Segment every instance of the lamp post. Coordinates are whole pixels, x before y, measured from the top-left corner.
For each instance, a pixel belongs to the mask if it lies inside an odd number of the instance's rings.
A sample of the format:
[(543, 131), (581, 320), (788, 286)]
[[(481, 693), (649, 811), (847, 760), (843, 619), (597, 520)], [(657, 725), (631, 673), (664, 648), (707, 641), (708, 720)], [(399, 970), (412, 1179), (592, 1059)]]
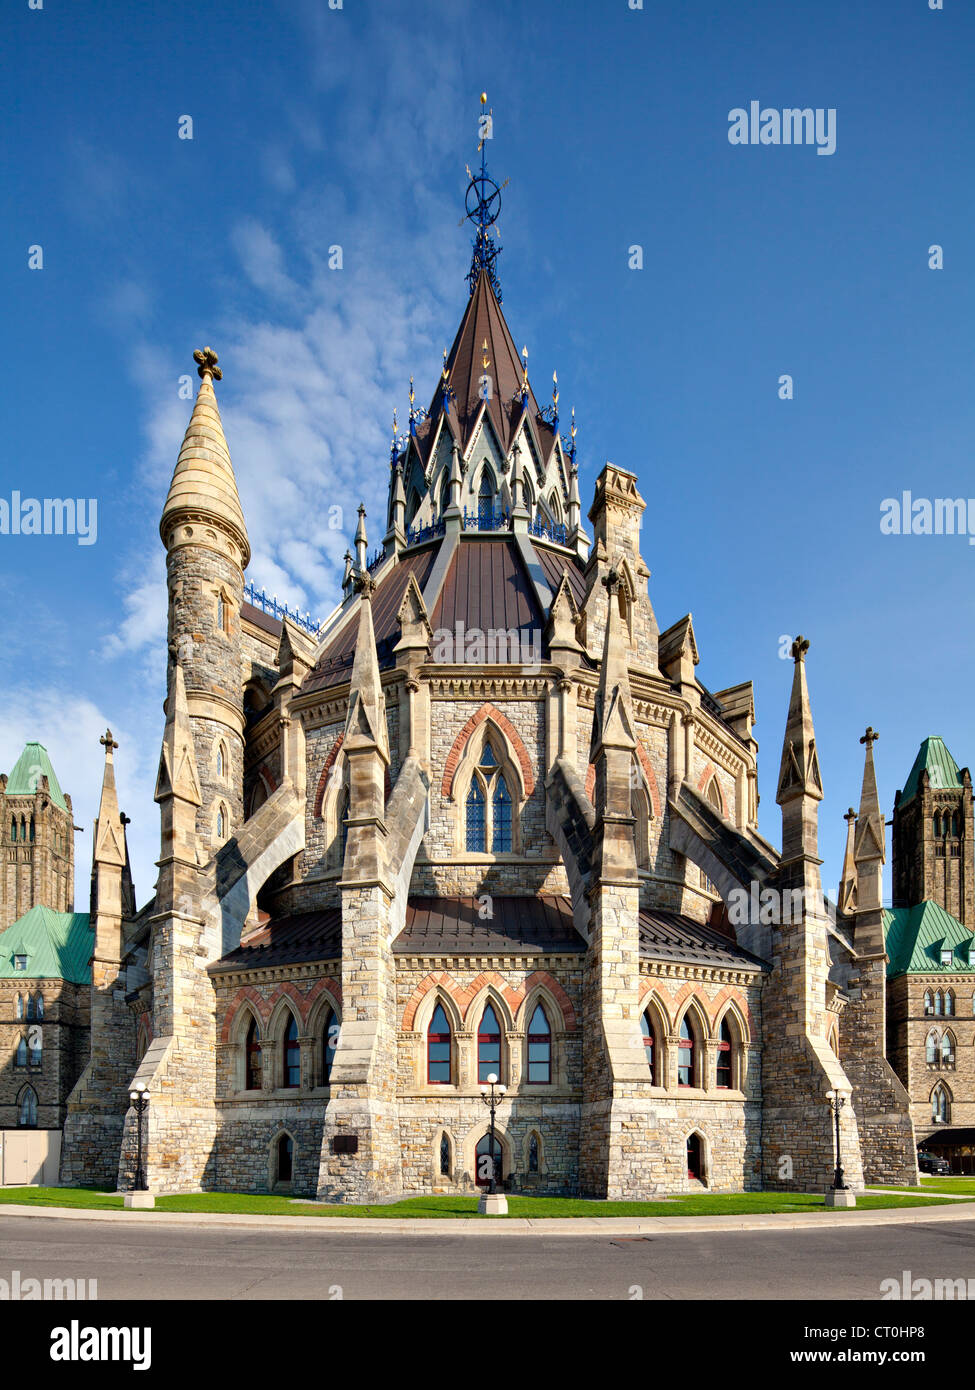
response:
[(841, 1161), (840, 1136), (840, 1114), (846, 1102), (846, 1096), (839, 1091), (829, 1090), (826, 1095), (827, 1102), (831, 1109), (835, 1124), (835, 1168), (832, 1184), (826, 1195), (826, 1204), (830, 1206), (855, 1206), (855, 1198), (844, 1177)]
[(130, 1093), (130, 1100), (135, 1111), (137, 1122), (137, 1165), (133, 1191), (146, 1192), (148, 1188), (144, 1158), (143, 1133), (143, 1120), (149, 1105), (149, 1096), (146, 1086), (142, 1083), (137, 1083)]
[(481, 1212), (497, 1214), (507, 1211), (506, 1199), (497, 1193), (495, 1153), (496, 1153), (496, 1130), (495, 1121), (497, 1106), (506, 1094), (506, 1087), (499, 1083), (496, 1073), (490, 1073), (487, 1078), (487, 1084), (480, 1087), (481, 1100), (489, 1107), (490, 1114), (489, 1141), (491, 1166), (488, 1191), (479, 1204)]

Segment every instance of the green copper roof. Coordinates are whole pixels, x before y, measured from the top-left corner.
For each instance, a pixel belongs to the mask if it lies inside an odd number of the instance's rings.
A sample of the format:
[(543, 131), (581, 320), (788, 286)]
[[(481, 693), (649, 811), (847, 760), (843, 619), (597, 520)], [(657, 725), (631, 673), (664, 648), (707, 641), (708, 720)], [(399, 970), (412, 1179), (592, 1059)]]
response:
[(962, 783), (958, 766), (941, 738), (937, 736), (930, 736), (923, 741), (902, 793), (901, 804), (905, 803), (919, 791), (922, 770), (928, 770), (931, 788), (938, 789), (962, 788)]
[[(90, 963), (94, 945), (94, 936), (88, 913), (62, 913), (40, 906), (35, 906), (0, 934), (0, 979), (60, 978), (75, 984), (88, 984), (91, 978)], [(15, 957), (26, 956), (26, 969), (15, 969)]]
[[(931, 899), (910, 907), (884, 910), (884, 930), (889, 961), (887, 971), (889, 977), (910, 973), (957, 972), (961, 970), (975, 970), (975, 954), (972, 950), (973, 934), (954, 917)], [(941, 952), (950, 948), (952, 952), (951, 964), (942, 964)]]
[(56, 775), (45, 747), (38, 742), (28, 742), (9, 776), (6, 791), (8, 795), (34, 795), (38, 789), (41, 776), (47, 776), (51, 797), (55, 805), (66, 811), (67, 807)]

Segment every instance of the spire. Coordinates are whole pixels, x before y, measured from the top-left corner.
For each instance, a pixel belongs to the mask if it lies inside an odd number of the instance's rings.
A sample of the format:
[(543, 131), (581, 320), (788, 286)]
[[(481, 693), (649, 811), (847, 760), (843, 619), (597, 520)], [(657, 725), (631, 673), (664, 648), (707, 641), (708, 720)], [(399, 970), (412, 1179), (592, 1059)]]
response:
[(222, 426), (212, 382), (223, 379), (216, 354), (209, 346), (194, 352), (201, 384), (184, 438), (160, 521), (160, 534), (165, 544), (169, 545), (177, 523), (184, 519), (191, 523), (203, 515), (229, 536), (239, 549), (241, 570), (247, 567), (250, 557), (250, 547), (229, 451)]
[(496, 259), (502, 248), (491, 229), (497, 221), (501, 206), (501, 193), (507, 182), (499, 186), (488, 174), (486, 163), (486, 140), (493, 138), (493, 110), (487, 110), (487, 95), (482, 91), (478, 127), (479, 142), (478, 149), (481, 156), (480, 170), (476, 173), (467, 165), (469, 182), (466, 197), (466, 215), (473, 225), (472, 260), (467, 279), (472, 296), (482, 273), (486, 276), (499, 303), (502, 299), (500, 285), (496, 271)]
[(864, 771), (859, 812), (857, 820), (854, 857), (859, 872), (875, 863), (878, 870), (885, 858), (884, 818), (880, 810), (873, 755), (873, 744), (880, 736), (869, 726), (859, 742), (865, 746)]
[(776, 800), (783, 809), (783, 857), (787, 859), (799, 854), (817, 855), (818, 836), (816, 804), (824, 797), (805, 671), (805, 656), (810, 644), (800, 634), (793, 643), (794, 675), (782, 755)]
[(844, 817), (847, 824), (847, 837), (838, 896), (838, 906), (840, 911), (844, 913), (852, 912), (856, 905), (856, 869), (854, 853), (854, 844), (856, 824), (856, 812), (851, 806)]
[(372, 612), (372, 597), (375, 586), (368, 572), (356, 575), (355, 584), (359, 594), (359, 622), (350, 685), (350, 700), (347, 715), (344, 748), (346, 752), (375, 747), (388, 765), (389, 755), (385, 710)]
[(366, 534), (365, 519), (367, 514), (364, 504), (360, 502), (358, 509), (358, 522), (354, 539), (354, 543), (356, 554), (355, 571), (360, 576), (366, 574), (368, 569), (367, 556), (368, 547)]
[(166, 721), (154, 799), (159, 802), (174, 798), (194, 806), (203, 804), (196, 765), (195, 749), (187, 702), (183, 672), (175, 652), (171, 652), (166, 710)]
[(106, 865), (122, 869), (126, 862), (124, 835), (121, 823), (115, 781), (113, 754), (118, 747), (109, 728), (100, 741), (105, 750), (105, 759), (102, 788), (94, 838), (94, 861), (96, 865)]
[(595, 701), (590, 761), (595, 763), (600, 752), (606, 747), (636, 750), (634, 732), (627, 662), (628, 640), (624, 631), (620, 605), (621, 577), (618, 570), (612, 568), (602, 581), (607, 590), (608, 610), (599, 683)]

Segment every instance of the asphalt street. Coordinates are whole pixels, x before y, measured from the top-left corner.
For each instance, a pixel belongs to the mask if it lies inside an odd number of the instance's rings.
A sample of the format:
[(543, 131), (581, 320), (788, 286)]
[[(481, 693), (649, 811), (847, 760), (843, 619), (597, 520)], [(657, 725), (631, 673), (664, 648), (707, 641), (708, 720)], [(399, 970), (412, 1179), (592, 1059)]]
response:
[(351, 1234), (297, 1230), (167, 1227), (154, 1221), (129, 1225), (38, 1217), (0, 1219), (0, 1279), (11, 1277), (97, 1279), (98, 1299), (286, 1300), (315, 1299), (477, 1300), (780, 1299), (816, 1301), (880, 1299), (882, 1280), (903, 1277), (975, 1279), (975, 1221), (853, 1228), (633, 1236), (546, 1236), (535, 1233), (472, 1239), (463, 1235)]

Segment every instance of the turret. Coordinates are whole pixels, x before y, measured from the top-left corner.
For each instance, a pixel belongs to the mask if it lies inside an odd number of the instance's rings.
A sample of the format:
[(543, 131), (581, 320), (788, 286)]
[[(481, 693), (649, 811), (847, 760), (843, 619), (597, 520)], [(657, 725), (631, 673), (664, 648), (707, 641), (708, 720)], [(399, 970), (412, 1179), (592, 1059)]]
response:
[(818, 803), (824, 798), (805, 670), (805, 656), (810, 643), (800, 635), (793, 641), (792, 654), (795, 663), (792, 690), (783, 747), (776, 800), (782, 809), (782, 855), (784, 863), (801, 856), (818, 857)]

